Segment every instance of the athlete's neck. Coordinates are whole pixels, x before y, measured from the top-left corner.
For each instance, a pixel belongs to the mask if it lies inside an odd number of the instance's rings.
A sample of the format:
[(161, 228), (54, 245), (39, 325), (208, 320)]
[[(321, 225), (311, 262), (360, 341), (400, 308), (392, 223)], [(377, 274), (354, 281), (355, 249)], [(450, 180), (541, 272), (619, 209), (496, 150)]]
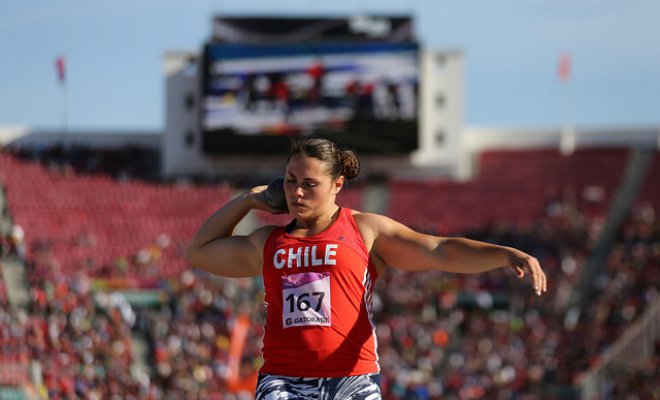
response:
[(337, 218), (341, 208), (338, 206), (334, 205), (328, 211), (312, 218), (304, 219), (296, 219), (296, 222), (291, 232), (298, 236), (313, 236), (327, 229)]

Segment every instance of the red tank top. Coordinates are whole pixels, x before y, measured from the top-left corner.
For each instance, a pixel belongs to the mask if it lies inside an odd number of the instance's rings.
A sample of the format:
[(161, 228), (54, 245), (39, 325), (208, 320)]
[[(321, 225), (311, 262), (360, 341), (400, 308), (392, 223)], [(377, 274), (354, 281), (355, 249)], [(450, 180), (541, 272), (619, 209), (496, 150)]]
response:
[(261, 369), (262, 373), (290, 376), (319, 377), (338, 377), (374, 373), (379, 372), (376, 337), (372, 309), (372, 289), (377, 275), (350, 209), (342, 208), (336, 221), (324, 231), (314, 236), (302, 238), (289, 235), (283, 226), (272, 231), (264, 246), (264, 260), (263, 273), (265, 290), (266, 320), (263, 351), (264, 363)]

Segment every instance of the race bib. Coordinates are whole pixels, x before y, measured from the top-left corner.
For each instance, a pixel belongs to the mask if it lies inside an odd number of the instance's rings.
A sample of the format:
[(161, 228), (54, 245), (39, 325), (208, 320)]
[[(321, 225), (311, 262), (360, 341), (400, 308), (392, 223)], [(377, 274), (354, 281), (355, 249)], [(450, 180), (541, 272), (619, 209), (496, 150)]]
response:
[(283, 303), (283, 312), (282, 316), (283, 328), (288, 328), (298, 326), (331, 326), (331, 310), (330, 277), (329, 273), (321, 273), (309, 272), (286, 276), (282, 276)]

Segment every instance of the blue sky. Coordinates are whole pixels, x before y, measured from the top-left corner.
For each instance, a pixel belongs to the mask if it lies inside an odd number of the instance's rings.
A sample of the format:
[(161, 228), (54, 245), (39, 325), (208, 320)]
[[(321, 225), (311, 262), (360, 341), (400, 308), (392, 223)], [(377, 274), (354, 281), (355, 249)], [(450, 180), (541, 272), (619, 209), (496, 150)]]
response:
[[(570, 97), (573, 121), (578, 127), (660, 127), (660, 2), (655, 0), (434, 0), (195, 0), (183, 1), (161, 0), (23, 0), (0, 2), (0, 126), (23, 125), (39, 128), (59, 128), (62, 124), (62, 90), (57, 82), (54, 62), (58, 54), (65, 54), (68, 64), (67, 96), (68, 122), (70, 129), (136, 129), (159, 130), (164, 126), (162, 59), (165, 50), (198, 50), (210, 32), (211, 17), (216, 14), (301, 15), (348, 15), (356, 13), (404, 13), (414, 16), (416, 33), (423, 46), (437, 50), (456, 49), (463, 51), (466, 58), (465, 84), (466, 88), (465, 119), (467, 125), (491, 127), (558, 127), (566, 121), (565, 102)], [(572, 73), (569, 85), (560, 83), (557, 77), (557, 64), (562, 51), (572, 55)]]

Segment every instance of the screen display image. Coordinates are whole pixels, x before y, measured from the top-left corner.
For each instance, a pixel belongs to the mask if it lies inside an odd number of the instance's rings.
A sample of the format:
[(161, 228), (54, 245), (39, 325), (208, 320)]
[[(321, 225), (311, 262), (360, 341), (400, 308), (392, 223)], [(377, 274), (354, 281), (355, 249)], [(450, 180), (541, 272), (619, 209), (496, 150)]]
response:
[(418, 49), (416, 43), (345, 42), (347, 43), (279, 44), (268, 45), (224, 43), (208, 44), (204, 52), (204, 75), (202, 81), (202, 108), (200, 112), (200, 122), (204, 137), (204, 147), (207, 152), (263, 152), (276, 151), (279, 143), (288, 143), (291, 136), (331, 136), (335, 140), (362, 151), (378, 153), (407, 153), (417, 148)]

